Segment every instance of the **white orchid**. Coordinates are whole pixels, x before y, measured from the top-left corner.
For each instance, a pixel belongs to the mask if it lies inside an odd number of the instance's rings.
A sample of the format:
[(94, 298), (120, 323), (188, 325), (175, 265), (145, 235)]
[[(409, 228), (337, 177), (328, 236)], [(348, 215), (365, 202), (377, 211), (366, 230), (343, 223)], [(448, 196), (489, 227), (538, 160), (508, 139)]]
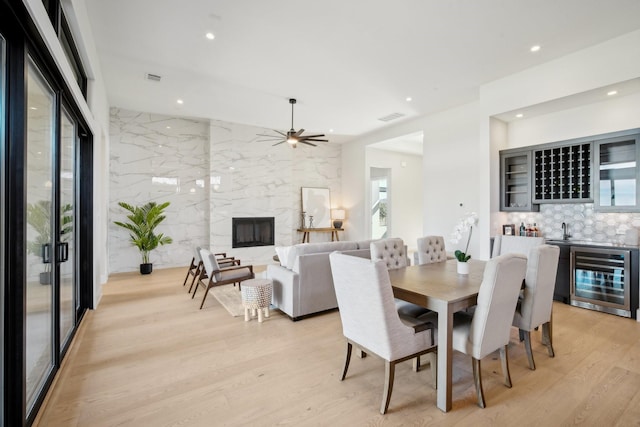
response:
[(477, 225), (479, 220), (477, 213), (471, 212), (466, 214), (455, 227), (450, 239), (451, 243), (458, 244), (464, 233), (469, 232), (466, 246), (464, 252), (456, 250), (454, 254), (458, 260), (464, 262), (468, 261), (471, 257), (470, 255), (467, 255), (468, 248), (470, 240), (472, 234), (473, 226)]

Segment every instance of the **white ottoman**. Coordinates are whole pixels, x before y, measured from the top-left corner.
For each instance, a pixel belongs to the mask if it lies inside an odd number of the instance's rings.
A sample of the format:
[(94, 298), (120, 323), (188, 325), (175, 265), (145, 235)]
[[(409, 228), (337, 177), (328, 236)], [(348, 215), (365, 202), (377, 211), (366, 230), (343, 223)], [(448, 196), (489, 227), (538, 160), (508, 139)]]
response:
[(271, 303), (272, 293), (272, 282), (268, 279), (251, 279), (242, 282), (241, 292), (243, 305), (245, 310), (245, 321), (249, 321), (255, 314), (257, 310), (258, 322), (263, 322), (263, 312), (265, 317), (269, 317), (269, 307)]

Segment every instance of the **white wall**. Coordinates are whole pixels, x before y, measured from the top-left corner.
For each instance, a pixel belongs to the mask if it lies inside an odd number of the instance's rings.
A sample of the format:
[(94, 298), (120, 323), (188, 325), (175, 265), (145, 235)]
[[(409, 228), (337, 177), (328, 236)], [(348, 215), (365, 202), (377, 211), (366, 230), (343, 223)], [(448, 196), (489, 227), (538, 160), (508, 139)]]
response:
[[(273, 147), (272, 143), (258, 142), (256, 134), (270, 132), (262, 128), (214, 120), (181, 118), (113, 108), (111, 116), (109, 253), (111, 272), (136, 271), (141, 260), (137, 249), (131, 246), (126, 231), (112, 224), (113, 220), (124, 220), (125, 211), (116, 204), (121, 200), (133, 204), (143, 204), (151, 200), (159, 202), (170, 201), (166, 220), (158, 229), (174, 239), (175, 243), (157, 248), (151, 256), (155, 269), (187, 265), (191, 258), (193, 246), (207, 247), (216, 252), (224, 252), (242, 260), (243, 264), (265, 264), (273, 262), (274, 246), (232, 248), (232, 217), (275, 217), (275, 246), (285, 246), (300, 242), (302, 234), (296, 231), (300, 224), (301, 202), (301, 187), (324, 187), (330, 189), (332, 207), (341, 207), (341, 145), (331, 143), (320, 144), (316, 147), (303, 146), (293, 149), (287, 143)], [(330, 240), (330, 233), (312, 233), (311, 240), (315, 242)], [(165, 182), (153, 182), (154, 177), (166, 178)]]
[[(366, 166), (368, 172), (371, 167), (391, 169), (388, 184), (389, 206), (391, 210), (388, 237), (401, 237), (411, 250), (416, 248), (416, 239), (422, 235), (422, 214), (421, 216), (423, 190), (422, 167), (422, 156), (406, 154), (372, 148), (366, 148)], [(369, 181), (367, 183), (365, 193), (367, 201), (367, 205), (371, 205)]]
[(574, 108), (526, 119), (513, 121), (508, 124), (508, 148), (520, 147), (570, 139), (635, 128), (640, 128), (640, 93), (635, 93), (630, 95), (611, 97), (605, 100)]
[[(366, 168), (361, 159), (368, 144), (414, 132), (422, 131), (424, 135), (424, 189), (423, 228), (424, 234), (444, 234), (448, 242), (448, 236), (459, 217), (467, 211), (478, 211), (480, 221), (471, 243), (471, 253), (478, 258), (487, 258), (489, 254), (489, 237), (497, 231), (507, 216), (499, 212), (499, 178), (498, 150), (508, 147), (561, 140), (573, 137), (639, 127), (640, 113), (636, 94), (592, 105), (583, 105), (577, 95), (572, 105), (572, 96), (640, 77), (640, 30), (486, 84), (480, 88), (478, 101), (429, 116), (410, 120), (361, 137), (343, 147), (343, 167), (359, 168), (342, 175), (345, 195), (356, 210), (364, 209), (362, 195), (356, 194), (366, 178)], [(513, 110), (543, 105), (556, 113), (507, 125), (492, 117)], [(564, 107), (560, 108), (552, 104), (561, 102)], [(365, 230), (361, 229), (358, 238), (363, 237)], [(449, 242), (448, 249), (455, 249)]]
[[(365, 217), (368, 212), (366, 204), (368, 187), (368, 161), (362, 162), (368, 145), (395, 137), (417, 132), (423, 132), (422, 183), (422, 205), (414, 208), (421, 211), (421, 226), (414, 226), (412, 233), (423, 235), (435, 234), (444, 236), (449, 250), (453, 250), (459, 248), (448, 241), (449, 237), (458, 221), (466, 212), (479, 211), (478, 181), (479, 175), (478, 117), (479, 113), (478, 103), (471, 103), (445, 112), (401, 123), (347, 143), (343, 148), (343, 191), (351, 206), (350, 216), (364, 219), (361, 224), (351, 223), (351, 228), (358, 229), (358, 234), (348, 237), (355, 239), (368, 238)], [(471, 240), (470, 251), (474, 256), (479, 253), (480, 239), (475, 237)], [(402, 211), (399, 221), (415, 217)], [(419, 178), (415, 177), (407, 188), (415, 189)], [(400, 235), (408, 244), (416, 238), (410, 238)]]

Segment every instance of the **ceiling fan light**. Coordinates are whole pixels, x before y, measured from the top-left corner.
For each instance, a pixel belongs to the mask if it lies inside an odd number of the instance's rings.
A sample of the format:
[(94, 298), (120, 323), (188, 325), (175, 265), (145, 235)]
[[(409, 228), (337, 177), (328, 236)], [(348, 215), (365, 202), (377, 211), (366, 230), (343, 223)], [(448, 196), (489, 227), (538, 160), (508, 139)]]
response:
[(297, 144), (298, 140), (296, 137), (289, 137), (287, 140), (288, 143), (292, 145), (293, 145)]

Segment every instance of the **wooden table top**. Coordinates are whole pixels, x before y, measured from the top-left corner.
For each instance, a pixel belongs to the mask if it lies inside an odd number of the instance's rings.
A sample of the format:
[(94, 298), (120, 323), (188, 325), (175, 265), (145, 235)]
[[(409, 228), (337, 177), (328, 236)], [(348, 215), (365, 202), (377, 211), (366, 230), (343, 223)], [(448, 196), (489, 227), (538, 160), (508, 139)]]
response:
[(389, 276), (396, 297), (430, 308), (429, 298), (448, 303), (453, 303), (467, 298), (471, 295), (477, 295), (484, 274), (485, 261), (473, 260), (469, 261), (470, 272), (467, 276), (458, 274), (456, 268), (457, 260), (447, 260), (449, 261), (421, 265), (411, 266), (404, 268), (389, 270)]

